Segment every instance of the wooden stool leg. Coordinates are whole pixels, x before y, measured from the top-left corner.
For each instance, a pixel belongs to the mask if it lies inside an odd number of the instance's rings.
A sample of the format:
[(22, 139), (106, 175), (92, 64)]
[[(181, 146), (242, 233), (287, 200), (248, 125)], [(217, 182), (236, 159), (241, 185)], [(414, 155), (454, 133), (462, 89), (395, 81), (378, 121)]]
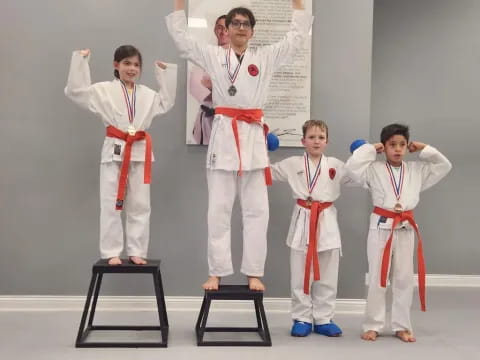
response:
[(257, 300), (255, 301), (259, 301), (259, 306), (260, 314), (263, 326), (263, 330), (265, 337), (264, 335), (265, 344), (269, 346), (272, 344), (270, 335), (268, 325), (264, 308), (263, 301)]
[(211, 303), (211, 299), (206, 295), (205, 294), (204, 300), (204, 304), (202, 304), (202, 310), (203, 314), (199, 329), (197, 339), (198, 337), (200, 343), (201, 341), (202, 343), (204, 335), (208, 317)]
[(166, 310), (166, 306), (164, 296), (162, 283), (160, 270), (153, 274), (154, 286), (156, 296), (157, 308), (158, 312), (161, 331), (162, 338), (162, 342), (167, 343), (168, 339), (168, 330), (169, 326), (168, 322), (168, 318)]
[(103, 277), (103, 273), (98, 273), (97, 275), (97, 279), (94, 293), (93, 298), (92, 307), (89, 318), (88, 322), (88, 326), (92, 326), (93, 325), (93, 321), (96, 309), (97, 302)]
[(260, 312), (260, 307), (259, 302), (256, 297), (254, 300), (255, 307), (255, 311), (257, 323), (258, 330), (261, 331), (262, 331), (263, 328), (262, 323)]
[(77, 347), (83, 342), (84, 338), (85, 325), (91, 302), (92, 296), (96, 282), (97, 278), (97, 274), (92, 271), (92, 274), (88, 292), (87, 295), (86, 301), (85, 303), (79, 328), (76, 341), (76, 347)]

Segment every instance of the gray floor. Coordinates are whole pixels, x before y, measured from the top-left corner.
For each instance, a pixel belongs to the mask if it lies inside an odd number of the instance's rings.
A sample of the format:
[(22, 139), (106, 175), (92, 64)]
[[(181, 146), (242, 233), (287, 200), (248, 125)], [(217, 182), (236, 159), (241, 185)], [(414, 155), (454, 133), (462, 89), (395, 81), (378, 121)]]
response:
[[(343, 328), (344, 336), (340, 338), (328, 338), (314, 334), (306, 338), (293, 338), (289, 336), (290, 320), (288, 313), (267, 313), (273, 344), (272, 348), (218, 347), (196, 347), (193, 329), (197, 314), (193, 312), (177, 312), (173, 311), (169, 312), (170, 330), (169, 348), (162, 349), (75, 349), (74, 342), (80, 317), (80, 312), (0, 312), (0, 350), (2, 359), (41, 360), (112, 359), (120, 360), (125, 359), (223, 359), (233, 360), (240, 359), (295, 359), (318, 358), (386, 360), (415, 359), (480, 359), (479, 325), (480, 321), (480, 289), (470, 288), (454, 288), (447, 289), (428, 289), (428, 311), (424, 313), (419, 312), (416, 297), (413, 321), (418, 342), (414, 344), (406, 344), (388, 335), (382, 336), (374, 343), (369, 343), (359, 340), (361, 315), (338, 314), (335, 321)], [(146, 312), (126, 313), (103, 312), (97, 317), (98, 323), (118, 324), (133, 323), (154, 325), (156, 320), (155, 313)], [(227, 321), (233, 321), (242, 325), (254, 320), (252, 314), (221, 312), (212, 315), (212, 325), (216, 323), (225, 325)]]

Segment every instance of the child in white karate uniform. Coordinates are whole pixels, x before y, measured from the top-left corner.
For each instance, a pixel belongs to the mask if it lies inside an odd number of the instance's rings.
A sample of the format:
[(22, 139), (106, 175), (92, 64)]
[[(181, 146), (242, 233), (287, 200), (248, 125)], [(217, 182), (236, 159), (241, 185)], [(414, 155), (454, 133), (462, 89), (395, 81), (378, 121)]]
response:
[[(414, 286), (413, 281), (414, 277), (413, 260), (415, 232), (418, 238), (418, 260), (419, 292), (422, 310), (425, 310), (425, 270), (422, 244), (412, 210), (418, 205), (420, 193), (438, 183), (450, 170), (452, 166), (448, 159), (433, 147), (417, 141), (409, 142), (409, 130), (407, 126), (392, 123), (382, 129), (380, 143), (363, 145), (356, 149), (346, 164), (349, 175), (370, 191), (374, 208), (370, 221), (367, 248), (369, 270), (368, 275), (369, 284), (366, 311), (363, 329), (362, 339), (373, 342), (386, 324), (386, 290), (387, 280), (390, 274), (393, 297), (391, 317), (391, 327), (396, 336), (405, 342), (415, 342), (410, 317), (410, 311)], [(419, 151), (419, 161), (403, 161), (407, 150), (413, 153)], [(377, 153), (385, 153), (386, 160), (376, 160)]]
[(328, 127), (323, 121), (309, 120), (303, 126), (303, 134), (302, 143), (305, 148), (304, 156), (293, 156), (271, 165), (273, 180), (289, 182), (296, 203), (294, 207), (286, 243), (291, 249), (290, 263), (291, 275), (292, 318), (294, 322), (291, 331), (292, 336), (304, 337), (310, 334), (312, 330), (316, 333), (333, 337), (342, 335), (342, 331), (333, 321), (337, 291), (339, 260), (341, 249), (341, 241), (337, 218), (337, 211), (333, 203), (340, 195), (340, 186), (351, 181), (345, 174), (344, 163), (333, 157), (327, 157), (324, 152), (328, 143)]
[(265, 287), (260, 279), (264, 274), (267, 245), (267, 232), (269, 213), (267, 187), (271, 179), (265, 136), (266, 125), (264, 121), (262, 109), (267, 99), (269, 83), (275, 71), (281, 66), (292, 62), (295, 54), (305, 46), (313, 18), (304, 11), (303, 0), (292, 0), (293, 13), (291, 27), (284, 39), (272, 45), (253, 48), (248, 45), (254, 33), (255, 18), (251, 10), (241, 7), (232, 9), (227, 15), (226, 21), (230, 42), (228, 48), (204, 44), (193, 39), (188, 32), (183, 0), (174, 0), (175, 11), (166, 17), (168, 29), (181, 56), (201, 67), (209, 74), (212, 82), (212, 102), (215, 112), (207, 155), (207, 176), (209, 201), (208, 216), (208, 253), (209, 277), (202, 287), (207, 290), (218, 290), (220, 279), (233, 273), (231, 257), (231, 215), (235, 197), (239, 195), (243, 217), (243, 253), (241, 271), (247, 276), (250, 289), (263, 291)]
[(142, 65), (142, 56), (134, 46), (124, 45), (116, 49), (114, 56), (114, 81), (91, 83), (89, 65), (90, 49), (73, 52), (65, 94), (76, 103), (99, 116), (106, 128), (106, 135), (102, 150), (100, 172), (100, 251), (102, 259), (108, 259), (108, 263), (112, 265), (121, 264), (120, 256), (123, 250), (123, 231), (121, 212), (125, 204), (126, 220), (126, 252), (131, 262), (141, 265), (146, 263), (150, 225), (150, 187), (151, 165), (153, 158), (150, 135), (144, 130), (150, 127), (153, 118), (168, 111), (173, 105), (175, 101), (177, 64), (167, 64), (157, 61), (155, 65), (155, 73), (159, 87), (158, 93), (143, 85), (136, 84), (136, 80), (141, 73)]

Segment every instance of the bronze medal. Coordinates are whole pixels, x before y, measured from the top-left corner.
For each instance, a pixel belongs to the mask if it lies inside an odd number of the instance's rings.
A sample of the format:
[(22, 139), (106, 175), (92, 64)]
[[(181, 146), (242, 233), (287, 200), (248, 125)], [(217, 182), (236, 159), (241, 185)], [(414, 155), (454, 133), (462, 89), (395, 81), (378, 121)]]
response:
[(396, 203), (394, 207), (394, 211), (398, 213), (399, 213), (403, 212), (403, 208), (401, 204), (400, 203)]
[(133, 125), (131, 123), (128, 127), (127, 131), (130, 136), (135, 136), (136, 132), (136, 131)]

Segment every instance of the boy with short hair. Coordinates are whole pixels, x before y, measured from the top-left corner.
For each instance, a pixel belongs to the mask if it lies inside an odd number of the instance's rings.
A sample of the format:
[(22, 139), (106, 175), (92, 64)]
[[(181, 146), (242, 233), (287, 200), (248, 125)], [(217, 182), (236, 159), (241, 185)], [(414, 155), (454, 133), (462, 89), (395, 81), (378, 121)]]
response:
[(311, 334), (313, 321), (313, 331), (326, 336), (340, 336), (343, 332), (332, 320), (334, 313), (337, 290), (339, 259), (341, 251), (341, 241), (337, 218), (337, 211), (333, 203), (340, 195), (340, 185), (350, 181), (345, 175), (344, 163), (336, 158), (324, 156), (324, 151), (328, 143), (328, 128), (325, 122), (317, 120), (310, 120), (304, 123), (302, 143), (305, 148), (304, 156), (293, 156), (271, 165), (273, 180), (288, 182), (296, 199), (286, 243), (291, 249), (290, 265), (291, 275), (292, 318), (294, 322), (291, 331), (292, 336), (303, 337)]
[(233, 205), (237, 192), (242, 205), (243, 225), (243, 253), (241, 271), (247, 276), (249, 289), (263, 291), (265, 287), (262, 281), (267, 248), (267, 231), (269, 215), (267, 185), (272, 183), (265, 137), (266, 127), (262, 109), (266, 103), (269, 83), (275, 71), (284, 65), (291, 63), (308, 38), (313, 18), (304, 11), (303, 0), (291, 0), (293, 11), (290, 30), (282, 40), (272, 45), (251, 48), (248, 43), (254, 34), (255, 18), (250, 10), (242, 7), (232, 9), (227, 15), (226, 21), (230, 42), (228, 48), (203, 44), (193, 39), (187, 31), (184, 0), (174, 0), (175, 11), (166, 17), (168, 29), (182, 57), (198, 65), (210, 75), (213, 87), (212, 100), (215, 113), (207, 154), (208, 212), (208, 253), (209, 277), (202, 286), (206, 290), (217, 290), (221, 278), (234, 273), (231, 258), (231, 217)]
[[(391, 325), (396, 337), (405, 342), (415, 342), (410, 319), (410, 311), (413, 293), (413, 258), (415, 231), (418, 237), (418, 256), (419, 292), (423, 312), (425, 309), (425, 271), (422, 244), (413, 215), (413, 209), (418, 205), (420, 192), (429, 188), (441, 180), (450, 170), (452, 166), (448, 159), (433, 147), (416, 141), (409, 142), (409, 127), (399, 124), (392, 124), (383, 128), (381, 134), (381, 143), (373, 144), (365, 144), (355, 150), (346, 165), (350, 177), (359, 182), (371, 192), (374, 210), (370, 217), (370, 223), (367, 244), (369, 285), (365, 320), (363, 326), (362, 340), (375, 341), (379, 333), (385, 326), (386, 300), (386, 284), (390, 269), (392, 270), (391, 279), (393, 297)], [(403, 161), (406, 151), (413, 152), (420, 151), (420, 161)], [(376, 154), (385, 152), (386, 161), (376, 160)]]

